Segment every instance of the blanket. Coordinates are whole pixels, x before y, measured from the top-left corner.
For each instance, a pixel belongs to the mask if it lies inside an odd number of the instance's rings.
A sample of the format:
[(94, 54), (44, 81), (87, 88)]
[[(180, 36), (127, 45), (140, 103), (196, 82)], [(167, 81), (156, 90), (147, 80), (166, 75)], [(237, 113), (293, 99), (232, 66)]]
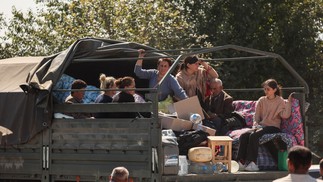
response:
[[(282, 140), (286, 145), (288, 149), (295, 145), (304, 145), (304, 134), (302, 117), (301, 116), (299, 100), (292, 98), (292, 113), (290, 118), (282, 120), (281, 127), (282, 132), (274, 134), (267, 134), (262, 137), (259, 142), (261, 144), (278, 139)], [(229, 135), (233, 140), (233, 149), (237, 150), (239, 143), (239, 138), (241, 134), (249, 130), (253, 123), (253, 117), (255, 113), (255, 107), (257, 101), (237, 100), (233, 102), (235, 110), (241, 114), (245, 118), (247, 127), (250, 128), (244, 128), (239, 130), (235, 130), (229, 133)], [(274, 161), (272, 157), (263, 145), (259, 148), (257, 162), (260, 169), (264, 170), (264, 169), (268, 170), (277, 169), (277, 165)], [(235, 151), (232, 152), (235, 154)]]

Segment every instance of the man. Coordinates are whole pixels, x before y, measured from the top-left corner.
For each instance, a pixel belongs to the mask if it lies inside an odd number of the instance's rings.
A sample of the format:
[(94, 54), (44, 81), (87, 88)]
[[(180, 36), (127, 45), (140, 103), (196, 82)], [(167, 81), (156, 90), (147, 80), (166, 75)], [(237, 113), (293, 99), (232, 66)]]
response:
[[(85, 90), (87, 86), (86, 82), (82, 81), (84, 80), (77, 79), (73, 81), (71, 87), (72, 90), (70, 95), (65, 99), (65, 103), (69, 104), (82, 103), (83, 103), (83, 99), (85, 91)], [(74, 117), (74, 119), (80, 119), (91, 118), (91, 115), (87, 113), (67, 113), (67, 115), (70, 115)], [(73, 91), (73, 89), (78, 89), (78, 91)]]
[(310, 150), (306, 147), (297, 145), (292, 147), (291, 147), (288, 153), (288, 170), (290, 174), (285, 177), (274, 180), (274, 182), (290, 182), (294, 181), (301, 182), (314, 182), (319, 181), (311, 177), (308, 173), (308, 171), (311, 166), (312, 162), (311, 163), (312, 158), (312, 154)]
[(111, 174), (110, 178), (110, 182), (128, 182), (129, 173), (127, 169), (124, 167), (117, 167), (115, 168), (114, 168)]
[(226, 131), (222, 131), (223, 126), (226, 125), (225, 120), (231, 117), (234, 110), (232, 103), (233, 102), (233, 98), (223, 90), (223, 85), (221, 80), (217, 78), (213, 78), (215, 79), (210, 80), (210, 85), (211, 95), (206, 98), (203, 108), (206, 113), (206, 118), (209, 120), (204, 121), (204, 125), (208, 126), (217, 130), (217, 135), (223, 135), (227, 132)]

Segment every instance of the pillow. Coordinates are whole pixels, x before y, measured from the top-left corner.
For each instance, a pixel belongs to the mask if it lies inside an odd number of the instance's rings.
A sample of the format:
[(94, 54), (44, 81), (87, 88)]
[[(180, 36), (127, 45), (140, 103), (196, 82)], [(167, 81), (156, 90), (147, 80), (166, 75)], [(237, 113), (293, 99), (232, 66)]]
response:
[(300, 107), (299, 100), (292, 98), (292, 104), (291, 117), (287, 119), (283, 119), (281, 124), (281, 128), (282, 132), (293, 135), (296, 139), (298, 145), (303, 145), (304, 147), (304, 134), (302, 118), (300, 110)]
[(253, 116), (255, 113), (255, 106), (257, 101), (238, 100), (232, 102), (235, 109), (235, 111), (239, 112), (245, 119), (246, 121), (246, 125), (247, 127), (251, 127), (253, 124)]

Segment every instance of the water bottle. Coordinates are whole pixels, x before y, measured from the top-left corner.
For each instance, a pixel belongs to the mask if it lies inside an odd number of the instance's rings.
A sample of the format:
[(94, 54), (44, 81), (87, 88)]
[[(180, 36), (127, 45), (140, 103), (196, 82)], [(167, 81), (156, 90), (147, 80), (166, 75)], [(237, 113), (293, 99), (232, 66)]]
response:
[(201, 115), (200, 115), (196, 113), (192, 113), (191, 115), (190, 113), (190, 121), (195, 124), (201, 124), (202, 123), (202, 119)]
[(191, 162), (190, 167), (189, 165), (190, 173), (197, 174), (212, 174), (213, 172), (212, 165), (211, 163), (207, 163)]
[(179, 155), (179, 170), (178, 175), (183, 176), (183, 175), (187, 175), (188, 173), (188, 164), (187, 159), (185, 155)]
[(214, 164), (212, 168), (213, 168), (213, 173), (218, 174), (216, 173), (220, 173), (224, 171), (225, 171), (226, 166), (221, 162), (218, 162)]

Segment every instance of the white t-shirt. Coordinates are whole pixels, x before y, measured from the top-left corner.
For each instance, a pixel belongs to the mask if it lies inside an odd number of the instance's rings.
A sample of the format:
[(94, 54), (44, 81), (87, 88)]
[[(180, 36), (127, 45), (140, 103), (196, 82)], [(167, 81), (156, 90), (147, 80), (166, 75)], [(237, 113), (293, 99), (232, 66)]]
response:
[(285, 177), (274, 180), (273, 182), (319, 182), (319, 180), (314, 178), (307, 174), (290, 174)]

